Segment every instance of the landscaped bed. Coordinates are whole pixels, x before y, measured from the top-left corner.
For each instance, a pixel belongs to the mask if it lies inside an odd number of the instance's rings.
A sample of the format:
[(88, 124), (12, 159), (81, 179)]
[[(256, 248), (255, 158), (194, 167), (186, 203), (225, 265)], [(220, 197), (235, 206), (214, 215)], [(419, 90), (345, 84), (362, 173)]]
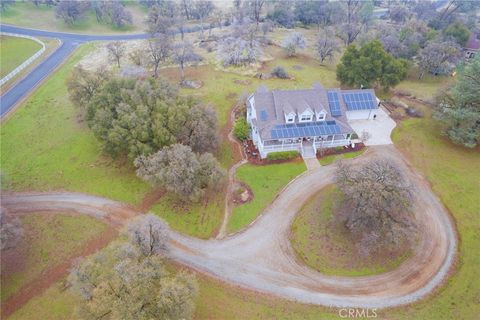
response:
[(327, 149), (325, 153), (321, 156), (317, 152), (317, 157), (321, 165), (328, 165), (333, 163), (338, 160), (343, 159), (349, 159), (354, 158), (361, 155), (366, 151), (366, 147), (362, 144), (356, 144), (355, 148), (348, 147), (348, 148), (341, 147), (337, 148)]
[(296, 217), (292, 225), (291, 243), (299, 259), (308, 266), (324, 274), (342, 276), (364, 276), (382, 273), (396, 268), (411, 255), (411, 250), (403, 249), (396, 252), (385, 252), (380, 255), (366, 257), (359, 254), (354, 240), (343, 224), (335, 221), (334, 216), (335, 210), (338, 210), (338, 205), (342, 200), (342, 193), (333, 184), (323, 189), (306, 203)]

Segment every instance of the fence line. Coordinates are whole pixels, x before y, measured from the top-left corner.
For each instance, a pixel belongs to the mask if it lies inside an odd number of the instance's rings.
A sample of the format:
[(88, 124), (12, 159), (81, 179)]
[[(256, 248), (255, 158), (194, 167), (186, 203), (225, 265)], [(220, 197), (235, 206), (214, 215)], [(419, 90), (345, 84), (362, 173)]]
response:
[(35, 60), (42, 54), (44, 53), (46, 49), (44, 43), (38, 39), (37, 38), (25, 35), (10, 33), (4, 32), (0, 32), (0, 36), (1, 35), (24, 38), (32, 40), (38, 43), (42, 46), (42, 48), (16, 68), (7, 75), (1, 79), (0, 80), (0, 86), (2, 85), (11, 79), (15, 76), (21, 71), (29, 65)]

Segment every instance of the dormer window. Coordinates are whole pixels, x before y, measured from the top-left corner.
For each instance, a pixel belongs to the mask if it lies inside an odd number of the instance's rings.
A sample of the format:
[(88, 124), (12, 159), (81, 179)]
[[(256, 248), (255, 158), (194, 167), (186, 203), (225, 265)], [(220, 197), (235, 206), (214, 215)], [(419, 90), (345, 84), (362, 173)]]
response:
[(293, 112), (289, 112), (291, 113), (285, 114), (285, 122), (288, 123), (294, 123), (296, 114)]
[(317, 114), (317, 121), (325, 121), (326, 117), (326, 115), (325, 111), (321, 110), (323, 111), (321, 111), (318, 113)]
[(306, 109), (299, 117), (299, 122), (308, 122), (312, 121), (314, 117), (314, 113), (309, 109)]

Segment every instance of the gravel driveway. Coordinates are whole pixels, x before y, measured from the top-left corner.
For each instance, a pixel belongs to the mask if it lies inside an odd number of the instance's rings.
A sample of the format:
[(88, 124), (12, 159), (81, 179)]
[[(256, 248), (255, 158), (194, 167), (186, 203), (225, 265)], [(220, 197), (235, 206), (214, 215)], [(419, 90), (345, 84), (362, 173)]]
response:
[(393, 144), (393, 143), (390, 137), (392, 131), (396, 125), (395, 121), (390, 118), (387, 113), (383, 108), (379, 108), (376, 114), (377, 116), (375, 120), (351, 120), (348, 122), (350, 125), (358, 135), (360, 137), (364, 131), (368, 132), (370, 137), (365, 143), (367, 146), (384, 145)]
[[(418, 222), (421, 227), (421, 238), (413, 256), (396, 269), (380, 275), (357, 277), (336, 277), (323, 275), (299, 263), (296, 259), (288, 238), (292, 220), (306, 200), (325, 186), (333, 182), (334, 166), (327, 166), (305, 172), (295, 179), (283, 190), (250, 228), (233, 236), (218, 240), (200, 240), (171, 231), (172, 246), (171, 258), (194, 269), (214, 276), (222, 280), (247, 288), (302, 302), (337, 307), (391, 307), (416, 301), (431, 292), (446, 276), (452, 264), (456, 249), (456, 239), (455, 232), (446, 210), (431, 190), (427, 182), (406, 163), (401, 154), (392, 146), (370, 147), (363, 156), (348, 161), (360, 163), (373, 158), (387, 158), (391, 161), (398, 162), (410, 179), (417, 198), (414, 206)], [(116, 202), (101, 198), (75, 193), (64, 194), (6, 195), (1, 202), (11, 211), (20, 213), (31, 210), (72, 210), (76, 212), (107, 218), (116, 224), (120, 221), (129, 219), (133, 214), (133, 210)]]

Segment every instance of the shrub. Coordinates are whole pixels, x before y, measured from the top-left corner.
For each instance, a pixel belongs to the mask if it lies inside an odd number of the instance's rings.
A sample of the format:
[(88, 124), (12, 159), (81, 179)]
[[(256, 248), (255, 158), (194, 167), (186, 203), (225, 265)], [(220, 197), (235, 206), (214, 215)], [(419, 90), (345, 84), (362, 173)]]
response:
[(299, 156), (299, 152), (297, 151), (282, 151), (280, 152), (276, 152), (270, 153), (267, 155), (267, 159), (270, 160), (286, 160), (295, 158)]
[(241, 118), (236, 120), (233, 132), (236, 138), (243, 141), (243, 140), (247, 140), (249, 137), (249, 133), (250, 129), (248, 123), (247, 123), (245, 118)]
[(283, 79), (288, 79), (289, 77), (288, 73), (286, 71), (283, 67), (279, 66), (277, 66), (272, 70), (271, 74), (272, 76)]

